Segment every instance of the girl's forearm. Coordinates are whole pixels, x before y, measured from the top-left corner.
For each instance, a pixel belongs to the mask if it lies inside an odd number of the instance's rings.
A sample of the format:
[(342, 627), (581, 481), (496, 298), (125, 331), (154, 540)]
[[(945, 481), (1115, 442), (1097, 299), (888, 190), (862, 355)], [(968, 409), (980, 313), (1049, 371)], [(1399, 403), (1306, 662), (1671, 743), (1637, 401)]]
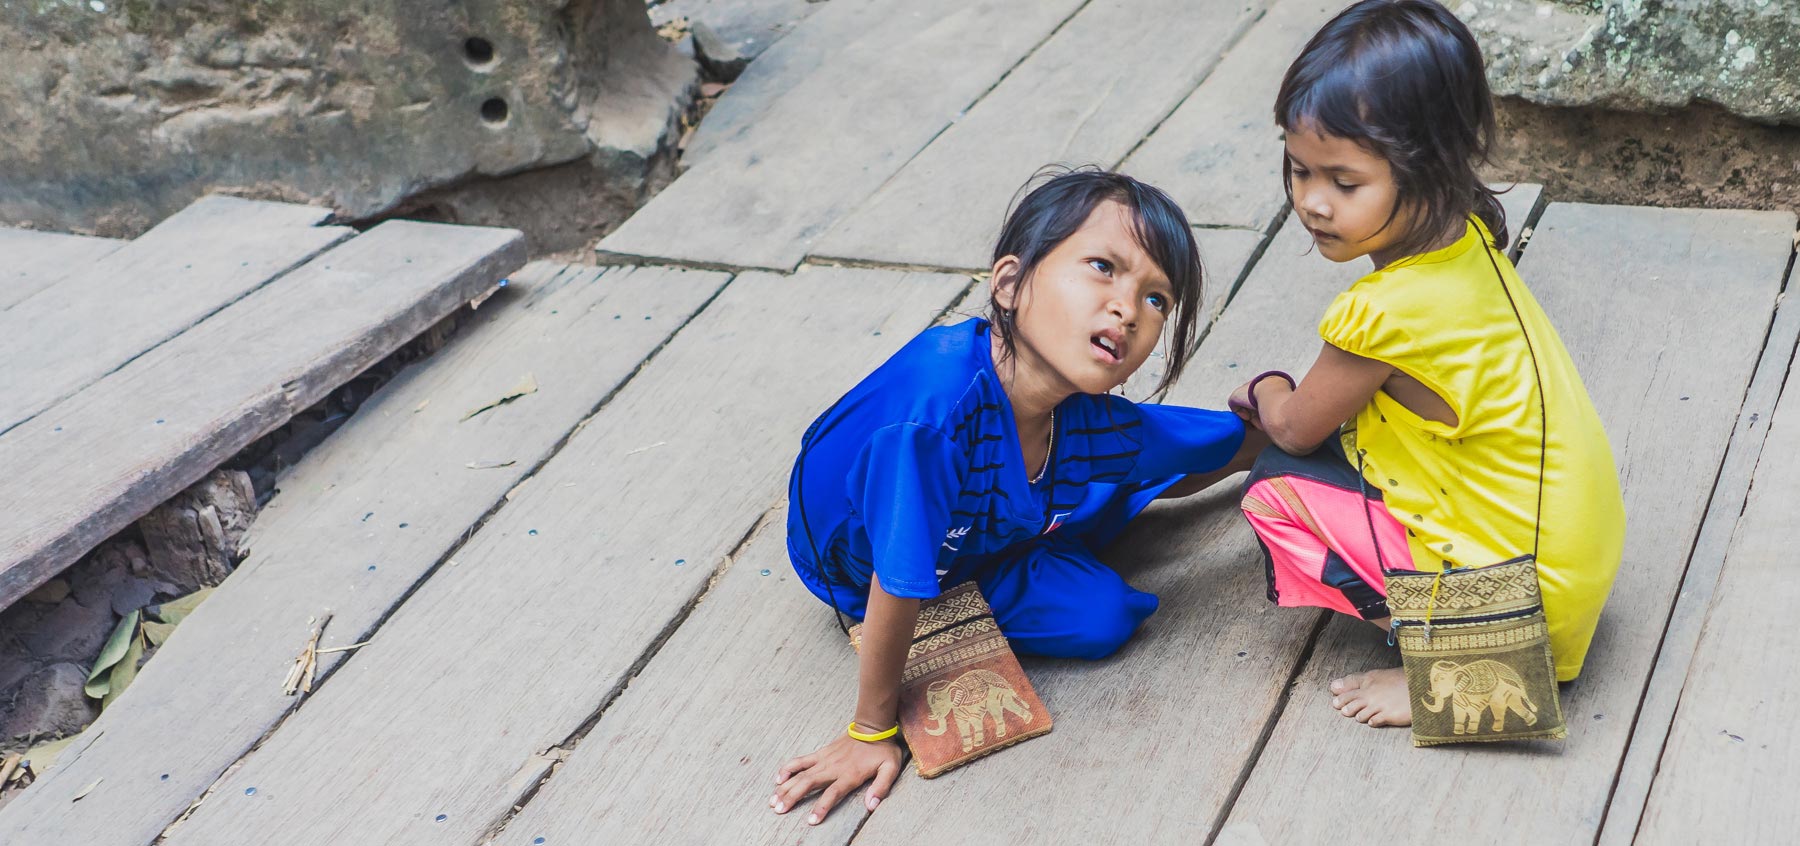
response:
[(877, 578), (872, 584), (863, 627), (859, 661), (859, 693), (853, 719), (865, 729), (879, 731), (897, 724), (901, 676), (918, 616), (919, 600), (894, 597), (881, 588)]
[[(1315, 451), (1329, 434), (1319, 435), (1317, 431), (1307, 431), (1308, 427), (1296, 424), (1289, 412), (1289, 405), (1295, 394), (1285, 383), (1271, 379), (1259, 384), (1257, 389), (1258, 423), (1271, 442), (1289, 454), (1305, 455)], [(1321, 428), (1315, 425), (1309, 428), (1315, 430)]]

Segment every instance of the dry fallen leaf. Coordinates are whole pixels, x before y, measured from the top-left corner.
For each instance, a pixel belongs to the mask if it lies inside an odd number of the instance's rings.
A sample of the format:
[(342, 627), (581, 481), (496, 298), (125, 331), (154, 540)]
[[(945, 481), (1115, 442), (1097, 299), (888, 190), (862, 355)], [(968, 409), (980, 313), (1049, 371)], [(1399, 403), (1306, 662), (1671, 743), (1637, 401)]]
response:
[(103, 777), (96, 779), (85, 787), (71, 798), (71, 802), (77, 802), (85, 797), (103, 781)]
[(285, 679), (283, 690), (286, 695), (290, 695), (310, 693), (316, 676), (318, 644), (325, 627), (330, 621), (333, 615), (327, 612), (312, 631), (304, 648), (296, 658)]
[(512, 466), (517, 462), (514, 460), (507, 460), (505, 461), (477, 461), (466, 463), (467, 469), (494, 469)]

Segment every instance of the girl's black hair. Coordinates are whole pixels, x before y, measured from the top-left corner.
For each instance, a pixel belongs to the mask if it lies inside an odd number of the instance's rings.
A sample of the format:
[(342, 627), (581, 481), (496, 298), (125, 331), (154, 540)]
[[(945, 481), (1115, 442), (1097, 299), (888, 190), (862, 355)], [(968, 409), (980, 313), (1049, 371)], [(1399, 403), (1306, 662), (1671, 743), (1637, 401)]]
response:
[[(1472, 213), (1486, 224), (1500, 249), (1508, 242), (1505, 215), (1495, 193), (1476, 175), (1476, 164), (1487, 163), (1496, 131), (1494, 110), (1480, 47), (1467, 27), (1443, 5), (1432, 0), (1362, 0), (1341, 11), (1313, 37), (1285, 74), (1275, 105), (1275, 122), (1287, 132), (1310, 131), (1357, 141), (1389, 163), (1398, 189), (1398, 201), (1386, 224), (1391, 225), (1404, 208), (1414, 210), (1410, 226), (1394, 242), (1398, 254), (1408, 256), (1424, 253)], [(1283, 169), (1283, 181), (1292, 204), (1291, 164)]]
[[(1078, 230), (1097, 206), (1111, 199), (1131, 211), (1133, 238), (1169, 280), (1173, 300), (1165, 323), (1169, 340), (1166, 370), (1154, 393), (1160, 395), (1177, 380), (1198, 343), (1195, 334), (1198, 313), (1202, 306), (1203, 271), (1196, 240), (1183, 210), (1161, 190), (1125, 175), (1093, 167), (1071, 169), (1052, 167), (1043, 169), (1025, 184), (1031, 191), (1009, 212), (994, 250), (993, 262), (1012, 255), (1020, 262), (1019, 294), (1030, 282), (1035, 270), (1051, 251)], [(1001, 337), (1005, 357), (1015, 351), (1014, 327), (990, 292), (987, 318)]]

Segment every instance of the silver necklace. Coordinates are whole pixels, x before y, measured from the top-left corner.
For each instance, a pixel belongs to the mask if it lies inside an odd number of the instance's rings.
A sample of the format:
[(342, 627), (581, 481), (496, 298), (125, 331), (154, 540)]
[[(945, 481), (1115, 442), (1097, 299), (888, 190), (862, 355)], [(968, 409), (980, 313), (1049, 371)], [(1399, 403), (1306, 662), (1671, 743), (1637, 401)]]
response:
[(1049, 437), (1044, 462), (1037, 474), (1029, 480), (1029, 484), (1037, 484), (1044, 478), (1054, 453), (1054, 441), (1056, 428), (1055, 419), (1055, 410), (1053, 407), (1050, 413), (1050, 422)]

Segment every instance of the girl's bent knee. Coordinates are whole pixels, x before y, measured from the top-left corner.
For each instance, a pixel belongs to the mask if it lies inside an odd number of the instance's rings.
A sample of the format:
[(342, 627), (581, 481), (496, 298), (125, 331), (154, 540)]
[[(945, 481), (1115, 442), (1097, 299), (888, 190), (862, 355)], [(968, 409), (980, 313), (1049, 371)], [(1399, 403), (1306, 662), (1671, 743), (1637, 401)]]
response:
[(1156, 610), (1159, 601), (1156, 596), (1128, 589), (1120, 602), (1094, 608), (1092, 612), (1075, 621), (1068, 631), (1057, 636), (1044, 638), (1026, 647), (1033, 653), (1052, 657), (1097, 660), (1111, 656), (1127, 643), (1145, 620)]

